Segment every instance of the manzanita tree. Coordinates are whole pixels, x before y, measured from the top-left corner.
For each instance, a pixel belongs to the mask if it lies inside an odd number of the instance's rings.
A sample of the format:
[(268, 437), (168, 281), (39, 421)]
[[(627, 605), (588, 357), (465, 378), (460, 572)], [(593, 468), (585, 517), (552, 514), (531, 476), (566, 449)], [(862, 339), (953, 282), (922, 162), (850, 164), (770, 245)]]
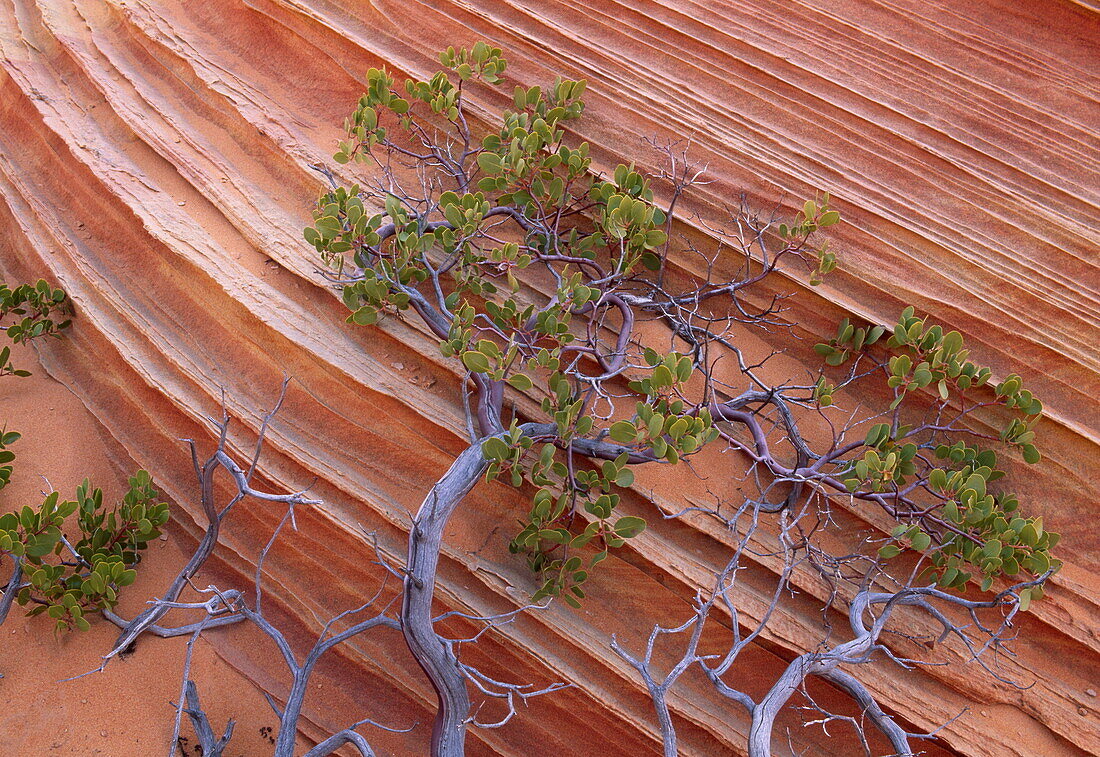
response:
[[(670, 689), (683, 674), (702, 675), (751, 718), (748, 753), (769, 756), (776, 716), (812, 675), (824, 678), (849, 694), (897, 754), (911, 755), (910, 738), (850, 670), (879, 653), (894, 657), (882, 637), (901, 607), (928, 615), (980, 662), (998, 651), (1015, 616), (1037, 597), (1059, 564), (1050, 554), (1058, 539), (1001, 487), (996, 446), (1033, 464), (1039, 460), (1032, 429), (1043, 408), (1014, 375), (991, 386), (992, 371), (972, 361), (959, 332), (946, 331), (907, 308), (894, 325), (841, 322), (834, 338), (815, 347), (828, 366), (810, 380), (769, 383), (738, 345), (743, 330), (783, 324), (782, 298), (755, 307), (749, 290), (781, 268), (804, 271), (815, 285), (838, 264), (818, 233), (841, 220), (826, 194), (809, 202), (786, 224), (739, 208), (725, 230), (707, 227), (717, 243), (711, 251), (674, 237), (676, 203), (702, 176), (676, 144), (658, 146), (668, 166), (654, 177), (626, 164), (603, 176), (594, 169), (588, 146), (568, 131), (584, 109), (585, 82), (560, 79), (547, 88), (514, 86), (512, 104), (491, 127), (481, 127), (466, 105), (473, 95), (491, 101), (507, 67), (501, 50), (481, 42), (440, 54), (443, 69), (427, 80), (408, 79), (400, 88), (384, 69), (367, 71), (367, 90), (348, 119), (335, 161), (365, 167), (361, 183), (345, 187), (331, 172), (306, 233), (351, 312), (348, 322), (367, 326), (386, 318), (418, 318), (463, 373), (470, 444), (428, 494), (411, 527), (400, 617), (402, 634), (439, 696), (431, 753), (460, 756), (472, 716), (470, 688), (499, 697), (502, 685), (463, 662), (433, 626), (432, 601), (444, 527), (479, 479), (497, 479), (534, 492), (509, 545), (540, 577), (532, 602), (555, 597), (577, 607), (589, 575), (609, 553), (648, 527), (640, 517), (616, 514), (622, 490), (632, 485), (634, 465), (680, 465), (710, 447), (739, 456), (748, 463), (759, 490), (752, 496), (708, 510), (694, 505), (666, 517), (716, 517), (730, 529), (730, 561), (714, 568), (714, 582), (699, 589), (695, 612), (680, 628), (655, 628), (640, 656), (614, 642), (612, 648), (638, 671), (653, 697), (667, 756), (676, 754), (676, 735), (666, 700)], [(853, 638), (798, 655), (764, 697), (755, 700), (737, 686), (737, 655), (761, 634), (788, 589), (805, 571), (827, 581), (831, 606), (846, 602)], [(834, 507), (882, 510), (898, 523), (892, 533), (854, 553), (831, 555), (819, 541)], [(783, 562), (770, 606), (752, 612), (739, 608), (737, 568), (766, 532)], [(685, 638), (681, 661), (662, 677), (650, 667), (655, 645), (670, 635)], [(732, 619), (733, 639), (722, 649), (700, 648), (712, 612)], [(998, 439), (967, 420), (996, 406), (1007, 419)], [(894, 399), (878, 409), (860, 402), (870, 382), (884, 382)], [(830, 432), (810, 443), (800, 430), (806, 419), (824, 419)], [(976, 622), (960, 626), (946, 608), (963, 611)], [(863, 739), (862, 722), (825, 712), (822, 720), (849, 720)], [(716, 369), (719, 362), (738, 365), (734, 380)], [(661, 329), (639, 329), (640, 321), (658, 321)], [(963, 593), (979, 583), (983, 598)]]

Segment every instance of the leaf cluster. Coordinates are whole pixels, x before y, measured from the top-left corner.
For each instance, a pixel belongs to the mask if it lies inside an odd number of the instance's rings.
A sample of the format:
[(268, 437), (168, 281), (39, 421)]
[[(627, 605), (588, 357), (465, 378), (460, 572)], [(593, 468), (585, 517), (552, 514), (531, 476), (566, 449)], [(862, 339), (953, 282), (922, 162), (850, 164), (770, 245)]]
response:
[[(6, 328), (6, 334), (15, 344), (23, 344), (40, 337), (55, 336), (70, 325), (70, 319), (53, 320), (57, 314), (67, 314), (71, 308), (66, 294), (61, 288), (53, 288), (45, 280), (39, 280), (34, 285), (24, 284), (12, 288), (0, 282), (0, 322), (11, 316), (20, 316)], [(0, 371), (8, 365), (6, 353), (0, 359)]]
[[(0, 516), (0, 555), (10, 556), (23, 564), (29, 582), (18, 589), (14, 599), (21, 605), (33, 605), (27, 614), (31, 616), (45, 613), (56, 621), (56, 631), (90, 628), (86, 615), (112, 608), (117, 604), (119, 591), (134, 581), (141, 551), (157, 536), (169, 517), (168, 503), (156, 501), (160, 497), (147, 471), (139, 470), (129, 481), (129, 487), (121, 502), (109, 510), (104, 507), (102, 489), (92, 488), (87, 478), (77, 487), (75, 500), (61, 500), (57, 492), (50, 493), (36, 509), (27, 504), (17, 512)], [(80, 537), (70, 548), (63, 535), (66, 524), (75, 513)]]
[[(831, 195), (827, 192), (815, 200), (807, 200), (791, 224), (781, 223), (778, 230), (781, 238), (799, 243), (820, 230), (839, 223), (841, 213), (830, 208)], [(813, 251), (816, 258), (816, 269), (810, 274), (809, 282), (811, 286), (821, 285), (826, 275), (835, 270), (838, 264), (836, 254), (829, 249), (828, 240), (819, 243)]]
[[(631, 486), (635, 477), (627, 465), (630, 453), (625, 451), (614, 460), (604, 461), (601, 466), (570, 469), (568, 453), (553, 443), (543, 443), (534, 455), (535, 441), (513, 426), (507, 435), (490, 437), (482, 445), (482, 453), (490, 463), (486, 476), (490, 482), (507, 472), (514, 487), (528, 481), (537, 487), (528, 516), (519, 520), (520, 531), (509, 543), (509, 551), (526, 555), (529, 568), (542, 577), (542, 583), (531, 599), (536, 602), (547, 596), (562, 597), (570, 606), (578, 607), (585, 593), (582, 587), (592, 569), (606, 558), (610, 549), (620, 547), (646, 529), (645, 519), (635, 516), (612, 517), (621, 497), (615, 490)], [(579, 517), (580, 507), (591, 517)]]
[[(879, 365), (896, 395), (890, 406), (894, 420), (871, 425), (862, 443), (859, 455), (839, 464), (845, 489), (857, 496), (924, 492), (931, 500), (894, 510), (901, 523), (892, 531), (893, 540), (878, 551), (885, 560), (902, 554), (901, 543), (927, 555), (931, 565), (923, 575), (943, 588), (961, 589), (979, 575), (982, 590), (989, 590), (998, 577), (1013, 577), (1023, 570), (1037, 577), (1059, 569), (1062, 563), (1050, 555), (1060, 536), (1043, 528), (1042, 518), (1017, 515), (1019, 503), (1014, 494), (992, 491), (989, 485), (1004, 476), (994, 451), (980, 448), (953, 437), (968, 432), (962, 427), (932, 423), (905, 425), (898, 420), (905, 398), (916, 391), (934, 388), (937, 405), (945, 408), (952, 396), (981, 388), (991, 380), (993, 370), (971, 362), (960, 333), (925, 323), (910, 306), (903, 311), (885, 344), (888, 353)], [(998, 434), (1001, 441), (1019, 450), (1027, 463), (1038, 463), (1041, 457), (1034, 443), (1034, 425), (1042, 411), (1042, 403), (1023, 387), (1021, 379), (1013, 373), (993, 387), (992, 398), (981, 404), (1000, 405), (1016, 412)], [(877, 343), (887, 330), (882, 326), (857, 327), (844, 318), (832, 340), (814, 347), (830, 366), (839, 366)], [(833, 388), (822, 376), (814, 390), (822, 407), (831, 405)], [(1043, 595), (1041, 585), (1029, 588), (1027, 602)], [(961, 419), (974, 407), (958, 412)]]

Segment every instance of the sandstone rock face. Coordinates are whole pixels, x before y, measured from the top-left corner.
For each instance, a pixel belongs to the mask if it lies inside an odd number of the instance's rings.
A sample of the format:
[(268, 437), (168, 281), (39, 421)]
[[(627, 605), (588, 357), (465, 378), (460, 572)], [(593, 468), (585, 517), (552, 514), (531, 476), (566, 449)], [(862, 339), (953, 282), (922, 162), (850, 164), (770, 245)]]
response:
[[(845, 313), (889, 324), (906, 302), (966, 335), (973, 352), (999, 375), (1021, 372), (1045, 404), (1043, 466), (1011, 468), (1019, 494), (1062, 536), (1066, 567), (1027, 619), (1003, 674), (1035, 685), (1023, 691), (994, 681), (950, 649), (940, 654), (953, 665), (904, 672), (883, 663), (867, 667), (862, 676), (883, 704), (916, 731), (947, 725), (930, 753), (1047, 755), (1100, 753), (1097, 700), (1085, 692), (1100, 679), (1096, 574), (1100, 553), (1096, 527), (1100, 316), (1097, 243), (1100, 17), (1084, 3), (1001, 0), (808, 3), (771, 0), (668, 2), (333, 0), (6, 0), (0, 8), (0, 272), (7, 281), (47, 277), (68, 289), (79, 311), (69, 337), (41, 348), (45, 369), (76, 392), (132, 460), (155, 473), (193, 539), (203, 525), (182, 437), (206, 442), (224, 388), (239, 450), (248, 448), (285, 372), (295, 379), (265, 451), (267, 486), (312, 489), (326, 505), (299, 513), (299, 531), (284, 538), (266, 565), (272, 608), (304, 644), (317, 630), (315, 619), (354, 606), (378, 581), (362, 531), (375, 531), (384, 554), (401, 557), (411, 510), (465, 444), (458, 376), (421, 329), (391, 318), (374, 329), (351, 328), (300, 234), (320, 184), (309, 165), (327, 160), (367, 67), (385, 65), (399, 76), (432, 73), (436, 48), (486, 39), (506, 49), (510, 78), (528, 86), (564, 76), (589, 80), (588, 111), (576, 128), (604, 170), (625, 159), (652, 169), (656, 157), (641, 140), (688, 135), (713, 181), (687, 200), (684, 232), (702, 240), (740, 193), (761, 209), (831, 191), (846, 221), (831, 234), (843, 268), (817, 291), (792, 278), (792, 319), (807, 340), (827, 334)], [(711, 523), (688, 521), (652, 531), (610, 561), (582, 612), (555, 606), (485, 639), (471, 654), (488, 669), (535, 682), (572, 681), (574, 688), (535, 701), (505, 728), (472, 732), (472, 754), (652, 754), (660, 741), (649, 701), (635, 674), (608, 650), (610, 634), (638, 648), (653, 622), (682, 623), (695, 584), (724, 552), (727, 537)], [(325, 667), (307, 705), (308, 732), (334, 731), (364, 716), (413, 731), (371, 734), (382, 753), (422, 755), (435, 698), (398, 636), (381, 634), (350, 645)], [(528, 595), (533, 581), (505, 549), (519, 499), (507, 489), (481, 486), (453, 524), (441, 566), (440, 609), (501, 613)], [(684, 755), (739, 754), (749, 723), (698, 681), (685, 683), (673, 702)], [(748, 665), (763, 687), (784, 662), (820, 640), (817, 603), (786, 605)], [(224, 531), (220, 580), (242, 582), (281, 514), (254, 504), (236, 513)], [(274, 649), (240, 642), (232, 632), (211, 633), (225, 658), (265, 687), (280, 685)], [(641, 477), (630, 507), (653, 520), (704, 488)], [(789, 736), (799, 754), (837, 754), (814, 731), (798, 727)], [(509, 96), (485, 91), (476, 103), (488, 121)], [(766, 594), (771, 565), (760, 559), (750, 585)], [(882, 525), (854, 510), (842, 515), (854, 530)], [(791, 357), (813, 363), (804, 344)]]

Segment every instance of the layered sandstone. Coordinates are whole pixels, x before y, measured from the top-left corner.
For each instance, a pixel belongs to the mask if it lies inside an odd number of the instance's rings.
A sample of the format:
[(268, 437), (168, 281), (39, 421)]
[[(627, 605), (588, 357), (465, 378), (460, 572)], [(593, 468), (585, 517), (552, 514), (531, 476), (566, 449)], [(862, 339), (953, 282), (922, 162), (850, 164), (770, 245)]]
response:
[[(438, 46), (487, 39), (507, 50), (510, 79), (528, 86), (562, 75), (589, 81), (588, 111), (575, 128), (604, 170), (625, 159), (652, 168), (657, 157), (641, 141), (687, 135), (713, 181), (686, 201), (684, 232), (702, 241), (742, 191), (757, 208), (831, 191), (846, 222), (832, 234), (843, 268), (817, 291), (795, 276), (778, 287), (795, 293), (789, 317), (807, 340), (827, 334), (845, 313), (888, 324), (906, 302), (966, 335), (974, 354), (1002, 375), (1019, 371), (1045, 403), (1043, 466), (1012, 466), (1018, 492), (1062, 537), (1066, 566), (1028, 620), (1005, 674), (1036, 684), (1023, 691), (991, 680), (944, 651), (952, 665), (903, 673), (882, 663), (860, 673), (884, 705), (917, 731), (949, 722), (932, 752), (977, 755), (1100, 753), (1097, 700), (1085, 693), (1100, 677), (1096, 572), (1100, 554), (1095, 528), (1100, 299), (1097, 260), (1100, 19), (1092, 9), (1066, 2), (746, 2), (518, 0), (439, 3), (410, 0), (209, 0), (6, 0), (0, 8), (0, 272), (6, 280), (47, 277), (68, 289), (78, 309), (70, 335), (40, 350), (45, 369), (75, 392), (127, 457), (150, 470), (176, 503), (181, 528), (193, 539), (203, 525), (182, 437), (207, 442), (224, 388), (240, 450), (248, 447), (284, 373), (295, 379), (265, 451), (267, 485), (290, 489), (311, 484), (325, 505), (299, 514), (299, 532), (284, 539), (267, 565), (273, 606), (303, 644), (317, 630), (315, 619), (352, 606), (379, 578), (366, 562), (365, 530), (375, 531), (385, 554), (402, 554), (411, 510), (464, 445), (461, 397), (454, 369), (417, 325), (390, 318), (374, 329), (351, 328), (300, 235), (320, 182), (308, 166), (328, 159), (366, 67), (385, 65), (398, 76), (432, 73)], [(535, 682), (569, 680), (575, 687), (535, 702), (506, 728), (473, 732), (472, 754), (650, 754), (657, 750), (656, 724), (643, 686), (607, 646), (611, 634), (638, 649), (651, 622), (682, 622), (694, 586), (725, 552), (729, 536), (700, 518), (654, 529), (608, 562), (581, 613), (555, 606), (484, 640), (475, 655), (488, 669)], [(381, 634), (343, 648), (307, 704), (307, 731), (315, 735), (367, 716), (393, 726), (420, 725), (407, 734), (370, 733), (382, 753), (422, 754), (434, 698), (399, 637)], [(501, 613), (528, 595), (533, 581), (505, 549), (519, 499), (507, 489), (482, 487), (455, 520), (441, 565), (440, 609)], [(736, 754), (748, 726), (744, 714), (716, 700), (699, 681), (687, 681), (673, 702), (684, 755)], [(783, 663), (820, 639), (815, 585), (806, 584), (807, 601), (786, 604), (748, 666), (763, 685)], [(223, 533), (221, 578), (241, 582), (281, 513), (253, 505), (238, 512)], [(227, 660), (266, 688), (279, 686), (274, 650), (222, 631), (209, 634)], [(643, 474), (628, 508), (653, 520), (706, 491), (687, 477), (672, 489)], [(750, 618), (776, 566), (760, 558), (743, 597)], [(487, 121), (510, 99), (505, 92), (479, 91), (475, 105)], [(799, 727), (790, 742), (805, 754), (830, 754), (813, 733)], [(854, 531), (883, 525), (863, 512), (837, 516)], [(791, 352), (790, 370), (814, 359), (804, 344)]]

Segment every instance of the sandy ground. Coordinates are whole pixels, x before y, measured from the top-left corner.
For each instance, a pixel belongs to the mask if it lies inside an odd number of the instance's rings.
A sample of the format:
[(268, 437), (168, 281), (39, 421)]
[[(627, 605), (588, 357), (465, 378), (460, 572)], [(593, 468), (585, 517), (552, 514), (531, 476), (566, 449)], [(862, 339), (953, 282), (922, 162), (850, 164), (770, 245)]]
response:
[[(95, 669), (115, 638), (117, 628), (102, 620), (95, 620), (89, 632), (55, 636), (48, 617), (25, 618), (21, 608), (14, 606), (0, 633), (0, 756), (13, 757), (48, 755), (106, 755), (124, 757), (166, 754), (195, 754), (193, 734), (185, 719), (181, 732), (189, 749), (171, 746), (175, 702), (179, 695), (187, 637), (169, 639), (147, 638), (140, 642), (132, 655), (112, 662), (105, 670), (70, 682), (62, 680)], [(34, 371), (32, 378), (0, 378), (0, 425), (24, 434), (12, 448), (17, 455), (12, 483), (0, 493), (0, 511), (38, 503), (50, 484), (69, 498), (85, 475), (104, 490), (106, 500), (120, 497), (128, 475), (136, 466), (129, 461), (110, 461), (106, 433), (73, 393), (43, 373), (30, 350), (20, 350), (13, 356), (17, 365)], [(230, 717), (237, 721), (227, 757), (270, 753), (270, 740), (278, 721), (257, 688), (218, 657), (212, 645), (200, 638), (195, 648), (191, 671), (214, 727), (220, 731)], [(127, 618), (165, 587), (186, 558), (172, 531), (151, 546), (140, 566), (138, 580), (122, 594), (121, 613)], [(1, 574), (5, 580), (11, 565), (4, 563)]]

